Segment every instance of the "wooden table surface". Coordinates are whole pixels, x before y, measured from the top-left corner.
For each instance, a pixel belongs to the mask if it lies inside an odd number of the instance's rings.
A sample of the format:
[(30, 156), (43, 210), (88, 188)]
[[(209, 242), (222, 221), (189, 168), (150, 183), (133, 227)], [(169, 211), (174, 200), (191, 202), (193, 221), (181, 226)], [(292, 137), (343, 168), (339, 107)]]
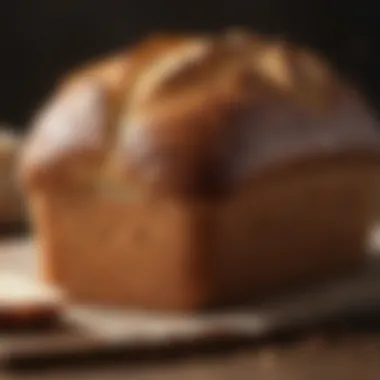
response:
[(25, 373), (0, 373), (0, 380), (11, 379), (55, 380), (78, 379), (102, 379), (111, 380), (115, 379), (148, 380), (205, 380), (218, 379), (249, 380), (254, 379), (269, 380), (380, 380), (380, 333), (365, 334), (347, 333), (339, 337), (331, 338), (325, 338), (321, 335), (312, 335), (291, 343), (283, 344), (274, 343), (260, 347), (248, 348), (222, 354), (179, 358), (175, 360), (124, 366), (119, 363), (118, 365), (96, 366), (73, 370), (62, 369), (45, 372)]

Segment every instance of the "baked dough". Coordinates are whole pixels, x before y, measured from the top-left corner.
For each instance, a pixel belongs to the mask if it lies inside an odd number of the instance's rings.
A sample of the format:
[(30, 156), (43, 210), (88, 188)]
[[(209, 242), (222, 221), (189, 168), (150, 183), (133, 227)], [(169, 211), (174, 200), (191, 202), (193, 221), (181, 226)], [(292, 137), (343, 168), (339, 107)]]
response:
[(42, 255), (44, 278), (62, 289), (71, 300), (161, 309), (191, 310), (235, 302), (281, 289), (285, 286), (328, 277), (358, 267), (365, 259), (366, 232), (374, 216), (380, 158), (380, 135), (378, 123), (361, 94), (338, 75), (325, 61), (308, 50), (283, 41), (273, 40), (245, 32), (228, 32), (217, 36), (156, 36), (141, 42), (129, 51), (79, 70), (64, 80), (35, 120), (23, 154), (20, 174), (27, 196), (33, 225)]

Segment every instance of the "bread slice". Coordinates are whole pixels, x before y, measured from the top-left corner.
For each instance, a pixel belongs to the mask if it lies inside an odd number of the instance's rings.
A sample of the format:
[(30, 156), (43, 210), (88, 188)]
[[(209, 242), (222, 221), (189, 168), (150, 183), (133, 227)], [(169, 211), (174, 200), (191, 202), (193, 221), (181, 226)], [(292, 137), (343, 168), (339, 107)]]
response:
[(357, 268), (365, 259), (366, 233), (374, 217), (380, 159), (380, 132), (378, 123), (360, 93), (339, 77), (329, 65), (314, 54), (297, 46), (245, 33), (227, 33), (219, 36), (160, 36), (142, 42), (129, 52), (96, 64), (69, 77), (57, 91), (37, 117), (27, 142), (21, 164), (21, 176), (28, 199), (31, 218), (43, 260), (43, 272), (46, 279), (61, 288), (71, 300), (159, 309), (191, 310), (229, 303), (280, 289), (287, 285), (319, 279)]

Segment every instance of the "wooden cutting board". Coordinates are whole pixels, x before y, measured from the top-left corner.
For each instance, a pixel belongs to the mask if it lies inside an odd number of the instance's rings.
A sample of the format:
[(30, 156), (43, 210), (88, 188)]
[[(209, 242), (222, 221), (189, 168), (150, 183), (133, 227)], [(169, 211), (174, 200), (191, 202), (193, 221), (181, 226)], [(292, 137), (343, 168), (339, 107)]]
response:
[[(275, 333), (279, 333), (292, 329), (318, 324), (363, 310), (380, 310), (380, 255), (373, 248), (368, 256), (368, 265), (353, 275), (263, 301), (242, 308), (189, 315), (149, 313), (135, 310), (117, 310), (59, 304), (59, 320), (54, 324), (49, 324), (48, 328), (21, 332), (0, 331), (0, 367), (19, 368), (41, 367), (74, 364), (83, 364), (88, 362), (121, 358), (125, 361), (146, 358), (167, 353), (177, 354), (192, 349), (201, 350), (224, 343), (232, 345), (262, 339)], [(6, 240), (0, 243), (0, 286), (7, 283), (19, 289), (16, 298), (32, 300), (43, 307), (55, 304), (58, 295), (38, 282), (38, 267), (36, 251), (31, 239), (26, 237), (21, 239)], [(11, 305), (8, 292), (0, 291), (0, 303)], [(372, 242), (376, 246), (380, 246), (376, 240), (380, 234), (376, 233)]]

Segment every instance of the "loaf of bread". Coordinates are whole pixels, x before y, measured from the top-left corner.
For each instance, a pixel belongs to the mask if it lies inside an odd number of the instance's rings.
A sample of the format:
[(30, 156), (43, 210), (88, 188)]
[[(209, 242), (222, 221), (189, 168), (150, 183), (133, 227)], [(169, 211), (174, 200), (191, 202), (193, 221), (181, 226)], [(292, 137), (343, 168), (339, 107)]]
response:
[(286, 286), (329, 277), (358, 267), (365, 259), (365, 238), (374, 215), (380, 159), (380, 132), (378, 123), (359, 91), (342, 79), (328, 63), (308, 50), (283, 41), (272, 40), (245, 32), (227, 32), (212, 36), (157, 36), (141, 42), (129, 51), (81, 69), (66, 78), (34, 121), (21, 162), (21, 178), (27, 195), (31, 218), (42, 256), (44, 278), (61, 288), (71, 300), (158, 309), (191, 310), (232, 303), (281, 289)]

